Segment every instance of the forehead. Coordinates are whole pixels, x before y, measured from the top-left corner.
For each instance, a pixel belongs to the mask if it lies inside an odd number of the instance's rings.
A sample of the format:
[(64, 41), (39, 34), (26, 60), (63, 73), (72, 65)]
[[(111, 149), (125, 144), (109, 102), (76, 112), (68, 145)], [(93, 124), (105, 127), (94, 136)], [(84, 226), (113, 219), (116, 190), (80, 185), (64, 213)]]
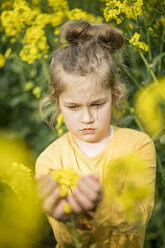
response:
[(101, 83), (96, 76), (91, 75), (87, 76), (80, 76), (70, 75), (68, 74), (64, 79), (65, 91), (61, 93), (60, 97), (63, 98), (65, 98), (65, 100), (69, 100), (80, 101), (80, 100), (87, 101), (91, 100), (91, 101), (100, 99), (101, 98), (106, 98), (110, 96), (112, 94), (111, 93), (110, 89), (104, 88), (103, 87)]

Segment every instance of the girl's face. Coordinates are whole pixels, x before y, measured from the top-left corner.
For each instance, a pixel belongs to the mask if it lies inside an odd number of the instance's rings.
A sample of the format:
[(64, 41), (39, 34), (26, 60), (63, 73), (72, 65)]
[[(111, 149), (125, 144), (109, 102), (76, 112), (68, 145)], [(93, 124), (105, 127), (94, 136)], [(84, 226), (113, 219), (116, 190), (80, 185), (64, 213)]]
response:
[(92, 81), (89, 77), (85, 77), (68, 75), (67, 79), (66, 90), (60, 94), (58, 101), (60, 109), (63, 115), (64, 121), (68, 129), (76, 139), (86, 142), (91, 143), (96, 143), (103, 140), (109, 135), (109, 127), (111, 118), (112, 98), (111, 92), (109, 89), (105, 89), (98, 83)]

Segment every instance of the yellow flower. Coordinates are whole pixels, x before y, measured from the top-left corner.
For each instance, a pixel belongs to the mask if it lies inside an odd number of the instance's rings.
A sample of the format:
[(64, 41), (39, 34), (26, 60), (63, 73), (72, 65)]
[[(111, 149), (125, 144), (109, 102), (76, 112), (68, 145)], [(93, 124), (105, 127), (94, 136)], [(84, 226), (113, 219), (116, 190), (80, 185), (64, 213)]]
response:
[(143, 14), (142, 13), (143, 0), (132, 1), (128, 0), (121, 1), (117, 0), (111, 0), (106, 4), (106, 8), (104, 10), (104, 16), (106, 20), (106, 21), (110, 21), (113, 19), (118, 21), (116, 22), (119, 22), (118, 19), (120, 17), (120, 13), (122, 15), (124, 15), (128, 18), (132, 19), (136, 19), (138, 15), (139, 16)]
[(36, 98), (40, 98), (41, 92), (41, 88), (38, 86), (34, 88), (32, 92), (32, 93)]
[(136, 32), (135, 32), (132, 38), (128, 41), (131, 43), (129, 44), (138, 45), (139, 40), (140, 36), (140, 34), (139, 34)]
[(5, 62), (5, 58), (0, 52), (0, 68), (2, 68), (4, 66)]
[(59, 35), (60, 33), (60, 29), (58, 28), (56, 28), (54, 32), (55, 35)]
[(87, 12), (82, 10), (83, 9), (76, 8), (70, 11), (68, 11), (68, 15), (67, 13), (69, 19), (71, 20), (75, 19), (79, 20), (80, 19), (87, 20), (91, 22), (101, 22), (104, 20), (100, 17), (98, 17), (88, 13)]
[(58, 185), (58, 188), (60, 192), (60, 197), (64, 198), (68, 195), (69, 191), (69, 188), (61, 185)]
[(41, 0), (32, 0), (32, 5), (36, 5), (40, 4)]
[(138, 156), (132, 153), (133, 154), (128, 154), (112, 161), (110, 163), (107, 167), (105, 175), (106, 175), (103, 181), (104, 197), (105, 195), (104, 201), (111, 202), (116, 202), (116, 206), (120, 206), (124, 209), (126, 217), (128, 221), (135, 217), (132, 212), (133, 209), (139, 201), (146, 199), (149, 195), (153, 193), (151, 188), (145, 185), (146, 175), (147, 177), (146, 164)]
[(144, 42), (138, 42), (138, 47), (142, 50), (147, 52), (149, 50), (149, 46)]
[(70, 213), (72, 212), (72, 209), (69, 203), (65, 203), (64, 206), (64, 212), (69, 214)]
[(58, 115), (56, 120), (58, 125), (61, 126), (63, 122), (64, 122), (62, 113), (60, 111), (59, 115)]
[(16, 41), (15, 37), (14, 39), (13, 37), (11, 40), (10, 38), (10, 43), (15, 43)]
[(165, 26), (165, 16), (162, 15), (160, 19), (160, 20), (162, 24), (164, 28)]
[(48, 5), (52, 7), (54, 11), (62, 11), (60, 12), (65, 11), (69, 10), (68, 3), (66, 0), (55, 0), (57, 1), (53, 0), (48, 0)]
[(34, 85), (32, 81), (28, 81), (25, 85), (24, 90), (27, 91), (31, 90), (32, 89)]
[(132, 29), (133, 29), (133, 25), (130, 23), (127, 25)]
[(151, 33), (154, 32), (153, 28), (149, 27), (148, 28), (148, 29)]
[(80, 179), (80, 175), (72, 168), (68, 167), (69, 168), (61, 169), (57, 170), (52, 173), (52, 177), (58, 184), (58, 188), (60, 191), (60, 196), (65, 198), (68, 194), (69, 193), (69, 189), (70, 187), (74, 187), (76, 186), (79, 179)]
[(68, 186), (66, 187), (76, 186), (78, 181), (80, 177), (78, 173), (72, 168), (68, 167), (69, 168), (61, 169), (57, 170), (52, 173), (53, 180), (54, 180), (61, 185)]
[(165, 78), (163, 78), (158, 80), (159, 84), (151, 83), (151, 84), (144, 87), (139, 91), (136, 93), (135, 98), (135, 106), (136, 114), (142, 123), (149, 134), (152, 135), (158, 134), (162, 130), (165, 125), (165, 120), (164, 115), (160, 109), (159, 106), (159, 102), (163, 101), (164, 103), (165, 101)]
[(10, 48), (8, 48), (5, 53), (4, 57), (6, 58), (10, 57), (10, 55), (12, 51), (12, 49)]
[(130, 44), (134, 44), (132, 45), (136, 46), (142, 50), (147, 52), (149, 49), (148, 45), (144, 42), (139, 41), (140, 37), (140, 33), (139, 35), (137, 32), (135, 32), (132, 38), (129, 40)]
[(59, 127), (58, 132), (59, 135), (63, 134), (63, 130), (64, 129), (60, 128)]

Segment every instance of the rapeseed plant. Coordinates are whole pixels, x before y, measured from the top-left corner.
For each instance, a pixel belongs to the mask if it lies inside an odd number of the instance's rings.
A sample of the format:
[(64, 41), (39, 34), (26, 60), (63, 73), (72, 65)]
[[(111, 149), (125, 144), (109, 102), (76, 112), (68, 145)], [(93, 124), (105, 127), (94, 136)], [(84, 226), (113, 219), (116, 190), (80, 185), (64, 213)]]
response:
[(25, 143), (19, 139), (17, 137), (13, 132), (6, 133), (1, 131), (0, 138), (0, 155), (1, 159), (0, 168), (0, 192), (1, 190), (0, 199), (1, 210), (0, 217), (0, 247), (11, 247), (11, 246), (19, 248), (23, 247), (28, 248), (34, 243), (36, 238), (34, 234), (41, 228), (41, 223), (42, 219), (41, 212), (37, 198), (35, 192), (34, 182), (33, 181), (31, 169), (24, 165), (24, 163), (29, 165), (30, 161), (29, 156), (30, 156), (29, 152)]
[(66, 197), (68, 195), (70, 187), (76, 187), (77, 183), (80, 178), (80, 175), (72, 168), (71, 168), (67, 167), (69, 168), (61, 169), (57, 170), (52, 173), (53, 180), (54, 180), (58, 183), (58, 187), (60, 191), (60, 196), (62, 197)]
[(134, 210), (135, 205), (144, 200), (152, 194), (153, 189), (145, 184), (145, 179), (147, 178), (147, 174), (145, 162), (143, 160), (133, 153), (118, 158), (110, 162), (106, 169), (105, 176), (103, 181), (104, 193), (104, 201), (108, 203), (111, 202), (115, 202), (116, 206), (120, 206), (127, 220), (131, 221), (135, 218), (133, 208)]
[(155, 82), (143, 87), (136, 93), (135, 98), (135, 106), (136, 114), (142, 123), (149, 134), (153, 136), (157, 134), (161, 133), (164, 128), (165, 124), (165, 118), (164, 113), (161, 109), (160, 106), (161, 102), (165, 102), (165, 78), (162, 78), (158, 80), (158, 84), (155, 83)]

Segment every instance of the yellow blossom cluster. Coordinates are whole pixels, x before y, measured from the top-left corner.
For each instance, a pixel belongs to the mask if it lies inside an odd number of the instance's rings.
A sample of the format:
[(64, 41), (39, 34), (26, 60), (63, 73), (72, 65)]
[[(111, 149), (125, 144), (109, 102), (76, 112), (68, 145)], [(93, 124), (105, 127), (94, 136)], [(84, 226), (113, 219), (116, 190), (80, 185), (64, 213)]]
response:
[(18, 36), (22, 29), (25, 28), (26, 25), (31, 25), (34, 17), (38, 12), (39, 11), (33, 10), (31, 9), (26, 1), (22, 0), (18, 0), (18, 1), (15, 0), (13, 3), (13, 10), (4, 10), (2, 13), (1, 18), (1, 22), (5, 30), (7, 36)]
[(37, 86), (33, 89), (32, 93), (36, 98), (40, 98), (41, 94), (41, 88), (38, 86)]
[(77, 8), (74, 9), (68, 12), (68, 17), (70, 20), (77, 19), (77, 20), (81, 19), (88, 20), (90, 22), (102, 22), (103, 20), (103, 18), (101, 17), (97, 17), (92, 14), (86, 12), (81, 9)]
[(28, 81), (25, 85), (24, 90), (27, 91), (31, 90), (33, 87), (34, 86), (32, 81)]
[[(72, 168), (68, 167), (69, 168), (61, 169), (57, 170), (52, 173), (53, 180), (54, 180), (58, 183), (58, 187), (60, 191), (60, 195), (61, 197), (65, 197), (67, 196), (69, 192), (69, 188), (71, 187), (75, 187), (76, 186), (79, 179), (80, 179), (80, 175)], [(66, 213), (70, 213), (72, 212), (71, 207), (69, 203), (66, 203), (64, 206), (64, 210)]]
[(138, 15), (139, 16), (143, 14), (142, 13), (143, 0), (139, 0), (135, 1), (127, 0), (122, 1), (118, 0), (112, 0), (106, 3), (106, 7), (104, 10), (104, 16), (106, 20), (107, 21), (116, 20), (117, 24), (119, 24), (123, 21), (122, 20), (123, 15), (130, 19), (136, 19)]
[[(19, 199), (20, 198), (30, 190), (32, 186), (32, 179), (31, 170), (24, 165), (22, 164), (18, 164), (17, 162), (13, 162), (8, 168), (7, 171), (5, 167), (1, 167), (0, 174), (0, 178), (1, 182), (7, 184), (11, 188), (14, 193), (18, 195)], [(23, 182), (27, 181), (26, 182), (26, 183)]]
[(55, 0), (57, 1), (52, 0), (48, 0), (48, 5), (53, 8), (54, 11), (64, 11), (62, 10), (68, 11), (69, 10), (68, 3), (66, 0)]
[[(21, 37), (23, 46), (22, 50), (20, 52), (20, 56), (22, 60), (30, 64), (34, 62), (35, 60), (40, 58), (44, 55), (48, 53), (49, 47), (46, 34), (44, 28), (49, 24), (54, 28), (60, 25), (67, 19), (84, 19), (93, 22), (102, 22), (102, 17), (97, 17), (80, 9), (69, 10), (68, 2), (65, 0), (56, 0), (58, 1), (51, 0), (47, 0), (48, 5), (50, 9), (48, 13), (43, 13), (41, 9), (36, 5), (40, 3), (40, 0), (33, 0), (31, 5), (25, 0), (14, 0), (7, 5), (6, 3), (3, 7), (3, 10), (1, 16), (1, 22), (7, 36), (11, 38), (10, 42), (13, 43), (23, 35), (24, 35), (24, 38)], [(56, 28), (55, 30), (55, 36), (59, 35), (58, 34)], [(10, 5), (10, 8), (9, 8), (5, 9), (5, 6), (7, 6)], [(54, 41), (57, 42), (57, 37), (55, 37)]]
[(23, 40), (23, 43), (28, 44), (24, 46), (20, 53), (22, 60), (27, 62), (30, 64), (37, 58), (41, 58), (42, 54), (45, 53), (45, 55), (48, 51), (49, 47), (47, 44), (47, 39), (45, 35), (45, 31), (42, 28), (42, 26), (31, 26), (31, 27), (27, 29)]
[(160, 102), (165, 103), (165, 78), (162, 78), (158, 80), (158, 84), (154, 83), (152, 83), (149, 85), (145, 86), (140, 90), (139, 90), (135, 96), (135, 106), (136, 114), (150, 135), (154, 136), (160, 133), (165, 126), (165, 117), (163, 112), (160, 107)]
[(60, 112), (57, 117), (56, 122), (55, 129), (58, 134), (58, 135), (62, 135), (64, 131), (63, 129), (64, 121), (62, 113)]
[(145, 184), (145, 179), (146, 181), (147, 175), (146, 166), (142, 159), (136, 155), (132, 153), (121, 157), (114, 160), (110, 162), (109, 166), (107, 166), (106, 176), (103, 182), (105, 201), (110, 202), (115, 202), (116, 206), (120, 207), (125, 211), (125, 215), (128, 221), (137, 216), (133, 216), (133, 210), (135, 206), (139, 201), (143, 201), (145, 199), (151, 194), (153, 193), (151, 188)]
[(30, 158), (30, 154), (25, 142), (19, 139), (16, 133), (8, 130), (4, 131), (0, 130), (0, 155), (1, 159), (0, 168), (0, 181), (3, 186), (1, 189), (1, 197), (0, 201), (1, 205), (0, 224), (0, 247), (23, 247), (27, 248), (32, 246), (31, 242), (33, 238), (33, 233), (37, 232), (38, 228), (41, 228), (41, 212), (38, 205), (32, 176), (30, 169), (23, 164), (30, 165), (32, 161)]
[(68, 7), (63, 2), (65, 1), (60, 1), (56, 2), (56, 7), (61, 6), (62, 9), (56, 9), (56, 13), (51, 13), (49, 14), (45, 13), (41, 13), (41, 10), (35, 7), (29, 5), (26, 1), (22, 0), (17, 1), (15, 0), (13, 3), (11, 10), (3, 10), (1, 17), (1, 21), (4, 28), (7, 36), (11, 37), (14, 36), (11, 40), (11, 43), (14, 43), (16, 41), (15, 37), (18, 37), (21, 33), (22, 29), (27, 28), (25, 34), (24, 38), (22, 42), (24, 44), (23, 48), (20, 52), (20, 55), (23, 61), (25, 61), (30, 64), (34, 62), (34, 59), (41, 58), (42, 54), (47, 54), (49, 47), (47, 43), (47, 39), (45, 33), (44, 28), (47, 24), (51, 24), (53, 27), (62, 23), (66, 14), (64, 12), (64, 6), (68, 11)]
[(140, 37), (140, 33), (139, 35), (137, 32), (135, 32), (132, 38), (129, 40), (130, 44), (134, 44), (133, 45), (138, 47), (142, 50), (147, 52), (149, 48), (147, 44), (144, 42), (139, 41)]
[(5, 58), (0, 52), (0, 68), (2, 68), (4, 66), (5, 62)]

